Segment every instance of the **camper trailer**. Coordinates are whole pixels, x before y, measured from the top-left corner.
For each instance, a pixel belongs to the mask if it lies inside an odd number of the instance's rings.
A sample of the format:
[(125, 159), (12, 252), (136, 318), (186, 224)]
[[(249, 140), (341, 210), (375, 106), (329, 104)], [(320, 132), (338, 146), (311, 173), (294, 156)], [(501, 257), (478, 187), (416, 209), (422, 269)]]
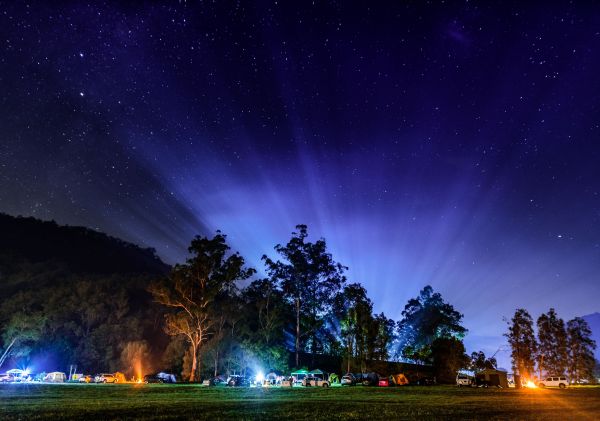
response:
[(46, 375), (43, 380), (44, 382), (55, 383), (63, 383), (65, 382), (67, 377), (65, 373), (61, 372), (53, 372), (46, 374)]

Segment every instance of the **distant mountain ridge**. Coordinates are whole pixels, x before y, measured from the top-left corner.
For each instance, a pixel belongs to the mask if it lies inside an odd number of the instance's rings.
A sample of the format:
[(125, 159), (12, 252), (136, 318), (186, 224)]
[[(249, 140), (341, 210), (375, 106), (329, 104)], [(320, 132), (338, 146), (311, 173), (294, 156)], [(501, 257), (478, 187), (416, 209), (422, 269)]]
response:
[(52, 264), (65, 269), (74, 274), (96, 274), (103, 275), (118, 274), (161, 275), (167, 273), (169, 268), (155, 253), (152, 248), (142, 248), (136, 245), (84, 227), (72, 226), (62, 226), (53, 221), (44, 221), (29, 217), (16, 217), (0, 213), (0, 279), (23, 270), (23, 266), (41, 264)]
[(582, 317), (589, 325), (592, 331), (592, 338), (596, 341), (597, 347), (595, 351), (595, 356), (597, 360), (600, 360), (600, 312), (596, 312), (591, 314), (583, 316)]

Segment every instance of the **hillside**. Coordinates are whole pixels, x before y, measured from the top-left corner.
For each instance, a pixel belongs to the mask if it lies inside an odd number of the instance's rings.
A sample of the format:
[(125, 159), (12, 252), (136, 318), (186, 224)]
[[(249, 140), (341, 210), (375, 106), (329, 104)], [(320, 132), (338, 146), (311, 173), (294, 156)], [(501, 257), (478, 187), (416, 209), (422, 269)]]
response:
[(145, 249), (133, 244), (84, 227), (61, 226), (52, 221), (43, 221), (29, 217), (15, 217), (0, 213), (0, 279), (15, 273), (21, 272), (25, 266), (49, 264), (62, 268), (72, 274), (144, 274), (157, 275), (166, 273), (169, 267), (158, 258), (153, 249)]
[(162, 316), (147, 290), (149, 283), (168, 272), (169, 267), (160, 260), (152, 249), (146, 249), (113, 237), (83, 227), (61, 226), (56, 223), (0, 214), (0, 351), (7, 345), (3, 343), (6, 327), (17, 316), (44, 332), (41, 336), (14, 355), (7, 364), (31, 364), (43, 370), (64, 369), (73, 363), (92, 371), (121, 370), (121, 353), (130, 341), (151, 353), (148, 360), (161, 353), (167, 340), (160, 323)]

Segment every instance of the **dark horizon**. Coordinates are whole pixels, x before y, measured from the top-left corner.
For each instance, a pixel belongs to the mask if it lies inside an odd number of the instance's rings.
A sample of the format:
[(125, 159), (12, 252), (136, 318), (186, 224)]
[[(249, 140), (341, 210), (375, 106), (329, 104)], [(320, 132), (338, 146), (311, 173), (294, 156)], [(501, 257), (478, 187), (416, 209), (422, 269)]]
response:
[[(455, 4), (445, 5), (352, 3), (282, 4), (264, 1), (254, 5), (172, 3), (160, 5), (42, 5), (6, 4), (0, 20), (5, 55), (0, 61), (3, 140), (0, 144), (0, 211), (93, 228), (155, 250), (168, 264), (183, 260), (191, 237), (221, 230), (252, 267), (262, 270), (261, 255), (273, 255), (273, 245), (287, 241), (296, 224), (308, 224), (310, 239), (325, 238), (335, 259), (350, 268), (348, 279), (365, 285), (376, 309), (397, 320), (407, 300), (429, 283), (465, 315), (467, 349), (494, 353), (504, 341), (505, 323), (517, 307), (526, 307), (535, 318), (553, 306), (563, 319), (598, 312), (600, 257), (600, 62), (599, 9), (583, 4)], [(508, 355), (498, 355), (502, 366), (509, 368)]]

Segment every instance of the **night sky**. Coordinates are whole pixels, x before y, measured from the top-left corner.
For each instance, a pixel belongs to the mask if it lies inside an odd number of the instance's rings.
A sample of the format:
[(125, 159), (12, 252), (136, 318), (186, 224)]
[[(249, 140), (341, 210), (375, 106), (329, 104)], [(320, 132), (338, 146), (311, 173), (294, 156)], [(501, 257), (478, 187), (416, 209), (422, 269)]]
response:
[(288, 239), (296, 224), (307, 223), (312, 238), (325, 237), (336, 260), (350, 267), (349, 280), (364, 283), (378, 310), (397, 320), (406, 301), (429, 283), (465, 315), (468, 352), (481, 348), (492, 354), (503, 343), (504, 321), (521, 305), (535, 317), (553, 305), (564, 319), (600, 310), (600, 9), (585, 4), (491, 4), (468, 1), (450, 4), (350, 2), (169, 2), (162, 5), (68, 4), (53, 7), (43, 4), (0, 3), (0, 211), (83, 225), (153, 248), (169, 264), (183, 260), (191, 237), (220, 229), (251, 264), (261, 269), (260, 256)]

